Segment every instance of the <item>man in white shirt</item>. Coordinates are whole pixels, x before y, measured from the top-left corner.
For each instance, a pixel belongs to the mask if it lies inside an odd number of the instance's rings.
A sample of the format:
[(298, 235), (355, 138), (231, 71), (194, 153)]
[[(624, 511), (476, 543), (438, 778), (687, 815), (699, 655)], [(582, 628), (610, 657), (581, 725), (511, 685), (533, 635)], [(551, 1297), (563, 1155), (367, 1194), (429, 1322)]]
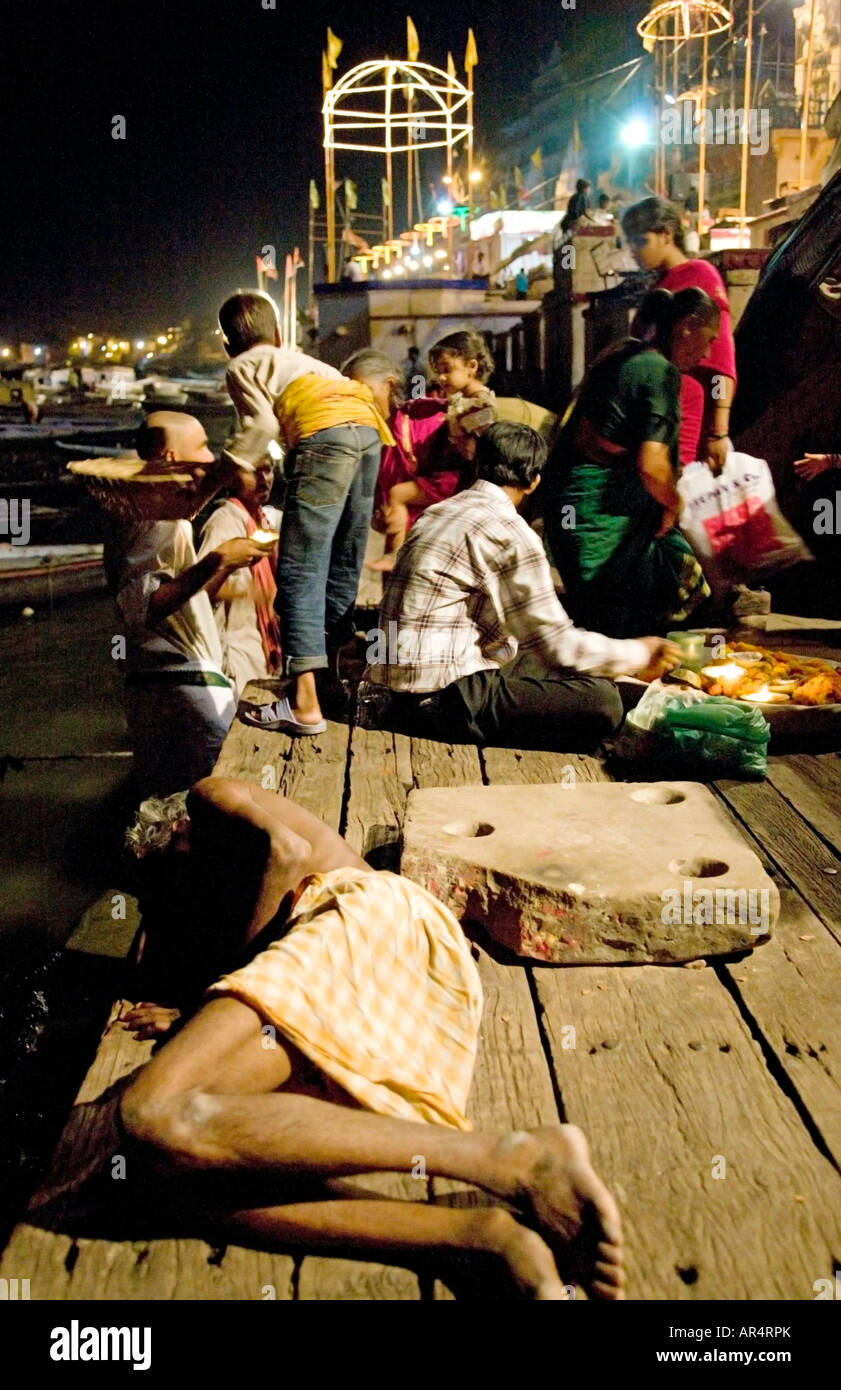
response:
[[(236, 709), (233, 687), (222, 671), (222, 651), (209, 597), (232, 572), (266, 555), (267, 547), (246, 538), (226, 541), (197, 562), (190, 520), (142, 521), (113, 529), (105, 545), (105, 567), (126, 638), (127, 678), (127, 722), (140, 794), (165, 794), (188, 787), (211, 771)], [(155, 412), (140, 426), (136, 446), (140, 457), (161, 466), (204, 465), (194, 500), (195, 513), (230, 478), (230, 464), (218, 465), (211, 454), (203, 427), (194, 417), (177, 412)]]
[(624, 710), (615, 683), (603, 677), (635, 673), (648, 680), (677, 664), (679, 650), (659, 637), (621, 640), (575, 628), (556, 596), (542, 543), (516, 510), (538, 484), (547, 449), (542, 437), (526, 426), (498, 421), (481, 436), (477, 448), (478, 481), (469, 489), (429, 508), (413, 527), (386, 586), (376, 642), (369, 647), (369, 679), (391, 689), (395, 714), (415, 732), (442, 739), (566, 751), (593, 747), (619, 727)]

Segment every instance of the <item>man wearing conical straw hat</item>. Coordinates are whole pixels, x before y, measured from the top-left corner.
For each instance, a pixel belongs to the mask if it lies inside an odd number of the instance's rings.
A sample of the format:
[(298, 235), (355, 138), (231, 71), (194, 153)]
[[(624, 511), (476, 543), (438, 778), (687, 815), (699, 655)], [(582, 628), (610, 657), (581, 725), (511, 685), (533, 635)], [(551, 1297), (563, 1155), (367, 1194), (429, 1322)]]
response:
[[(197, 561), (190, 520), (229, 478), (231, 464), (215, 462), (200, 421), (184, 413), (163, 411), (150, 414), (138, 432), (136, 446), (139, 456), (153, 467), (161, 517), (172, 516), (172, 488), (167, 489), (168, 474), (181, 478), (176, 511), (182, 519), (141, 519), (124, 516), (113, 524), (105, 545), (105, 567), (126, 638), (126, 715), (140, 793), (168, 794), (210, 773), (236, 709), (232, 684), (224, 674), (220, 640), (210, 601), (231, 573), (267, 555), (267, 545), (249, 538), (229, 539)], [(184, 474), (194, 480), (183, 485)]]

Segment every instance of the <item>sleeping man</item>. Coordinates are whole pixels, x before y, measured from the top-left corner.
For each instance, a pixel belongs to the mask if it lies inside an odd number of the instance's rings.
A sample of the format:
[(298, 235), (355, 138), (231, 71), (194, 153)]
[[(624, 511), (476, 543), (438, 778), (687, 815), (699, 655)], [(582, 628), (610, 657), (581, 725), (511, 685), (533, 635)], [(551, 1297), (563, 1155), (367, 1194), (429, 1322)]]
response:
[[(616, 1205), (590, 1164), (584, 1134), (569, 1125), (499, 1135), (473, 1131), (465, 1115), (482, 1011), (481, 985), (469, 947), (455, 918), (423, 888), (393, 873), (372, 871), (339, 836), (294, 802), (248, 783), (213, 777), (201, 781), (185, 796), (145, 804), (127, 840), (161, 890), (167, 870), (176, 909), (166, 925), (183, 996), (210, 983), (196, 1011), (135, 1076), (121, 1099), (121, 1131), (134, 1152), (170, 1182), (191, 1223), (272, 1248), (360, 1249), (392, 1254), (426, 1251), (470, 1252), (499, 1259), (524, 1297), (563, 1300), (566, 1283), (579, 1282), (597, 1299), (622, 1298), (621, 1229)], [(469, 1182), (504, 1200), (517, 1214), (499, 1207), (453, 1208), (389, 1200), (295, 1199), (289, 1184), (381, 1171), (410, 1174), (422, 1154), (427, 1174)], [(140, 1004), (126, 1022), (137, 1030), (161, 1031), (174, 1015)], [(192, 957), (196, 979), (187, 982), (185, 964)]]

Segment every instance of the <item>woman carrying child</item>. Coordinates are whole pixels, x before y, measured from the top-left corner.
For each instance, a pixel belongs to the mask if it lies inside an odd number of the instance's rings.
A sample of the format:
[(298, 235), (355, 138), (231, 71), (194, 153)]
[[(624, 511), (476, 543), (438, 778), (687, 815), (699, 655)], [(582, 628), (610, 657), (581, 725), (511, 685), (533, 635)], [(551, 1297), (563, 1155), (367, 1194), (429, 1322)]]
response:
[(396, 442), (383, 448), (375, 501), (374, 526), (386, 530), (385, 555), (379, 560), (366, 563), (369, 568), (386, 573), (393, 568), (394, 558), (414, 520), (431, 504), (446, 499), (473, 481), (471, 466), (476, 433), (494, 421), (496, 415), (494, 397), (485, 384), (493, 370), (493, 361), (480, 333), (468, 330), (447, 335), (430, 350), (428, 358), (446, 398), (422, 398), (401, 402), (399, 372), (387, 356), (373, 349), (363, 349), (343, 364), (343, 373), (369, 387), (381, 412), (388, 418)]

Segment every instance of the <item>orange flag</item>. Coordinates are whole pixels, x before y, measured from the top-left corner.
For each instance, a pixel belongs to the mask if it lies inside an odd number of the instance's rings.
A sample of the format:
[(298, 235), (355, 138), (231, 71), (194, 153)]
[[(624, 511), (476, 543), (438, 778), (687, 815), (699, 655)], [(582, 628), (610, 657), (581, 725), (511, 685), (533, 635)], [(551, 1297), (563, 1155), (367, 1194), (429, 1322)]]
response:
[(419, 40), (416, 28), (411, 18), (407, 15), (407, 54), (409, 62), (416, 62), (419, 55)]
[(468, 39), (465, 56), (464, 64), (466, 72), (471, 73), (474, 66), (478, 64), (478, 57), (475, 39), (472, 28), (468, 29)]
[(337, 65), (337, 61), (343, 46), (343, 42), (335, 36), (328, 26), (327, 35), (327, 46), (326, 55), (328, 64), (331, 69), (336, 69)]

